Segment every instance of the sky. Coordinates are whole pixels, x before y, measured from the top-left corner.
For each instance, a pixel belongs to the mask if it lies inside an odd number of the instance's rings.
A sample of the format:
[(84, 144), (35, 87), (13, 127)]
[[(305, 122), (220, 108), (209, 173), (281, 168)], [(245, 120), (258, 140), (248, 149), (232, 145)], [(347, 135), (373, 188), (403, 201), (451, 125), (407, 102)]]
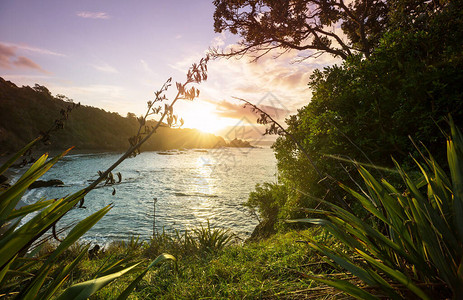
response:
[[(78, 102), (118, 113), (125, 116), (129, 111), (141, 116), (146, 110), (146, 102), (153, 99), (155, 93), (170, 76), (174, 81), (183, 82), (189, 66), (204, 56), (210, 47), (220, 47), (225, 49), (237, 43), (240, 37), (225, 33), (215, 33), (213, 29), (214, 6), (211, 1), (201, 0), (194, 1), (180, 0), (165, 1), (141, 0), (130, 1), (112, 0), (83, 0), (79, 1), (57, 0), (27, 1), (21, 0), (0, 0), (0, 76), (20, 86), (40, 84), (46, 86), (53, 95), (62, 94)], [(270, 109), (280, 121), (310, 101), (311, 93), (307, 84), (312, 70), (335, 63), (328, 55), (298, 63), (293, 63), (300, 53), (293, 51), (276, 58), (272, 55), (265, 56), (256, 63), (251, 63), (249, 58), (210, 61), (208, 65), (208, 80), (200, 85), (200, 97), (192, 102), (183, 101), (175, 106), (176, 114), (185, 120), (185, 127), (195, 128), (219, 134), (228, 138), (252, 136), (256, 138), (263, 129), (255, 124), (255, 116), (242, 108), (242, 103), (233, 97), (243, 98)], [(171, 96), (174, 88), (166, 95)]]

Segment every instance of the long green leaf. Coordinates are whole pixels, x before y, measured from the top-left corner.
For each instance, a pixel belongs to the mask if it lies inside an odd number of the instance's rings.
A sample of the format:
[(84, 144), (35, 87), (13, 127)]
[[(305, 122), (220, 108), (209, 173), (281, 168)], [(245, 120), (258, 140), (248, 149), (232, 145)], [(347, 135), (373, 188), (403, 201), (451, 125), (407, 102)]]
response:
[(33, 166), (30, 167), (16, 183), (6, 189), (0, 196), (0, 220), (6, 220), (9, 214), (16, 206), (20, 199), (27, 189), (28, 186), (45, 173), (37, 172), (46, 160), (47, 156), (48, 155), (44, 155), (36, 161)]
[(31, 300), (36, 299), (37, 295), (39, 291), (46, 279), (50, 271), (52, 266), (48, 265), (44, 272), (41, 273), (37, 275), (35, 275), (34, 279), (34, 283), (25, 293), (21, 293), (17, 298), (19, 298), (23, 300)]
[(364, 281), (370, 285), (375, 285), (376, 283), (373, 277), (366, 271), (362, 268), (356, 265), (349, 259), (341, 256), (335, 253), (328, 248), (312, 240), (309, 244), (310, 247), (322, 253), (328, 257), (341, 267), (347, 270)]
[(6, 220), (8, 221), (17, 218), (22, 217), (33, 212), (40, 210), (54, 202), (54, 200), (45, 200), (43, 201), (39, 201), (33, 204), (24, 206), (16, 210), (14, 209), (8, 216)]
[(76, 284), (70, 287), (63, 292), (56, 300), (69, 300), (67, 299), (82, 300), (86, 299), (97, 291), (105, 286), (114, 280), (136, 267), (136, 266), (141, 263), (137, 263), (119, 272), (108, 275), (91, 280)]
[(448, 159), (452, 182), (454, 194), (453, 206), (455, 214), (456, 226), (458, 232), (461, 240), (463, 240), (463, 163), (460, 161), (457, 147), (453, 141), (449, 140), (447, 143), (447, 153)]
[(112, 205), (107, 205), (98, 211), (89, 216), (77, 224), (73, 228), (66, 237), (49, 257), (45, 263), (45, 264), (50, 263), (59, 255), (65, 250), (69, 247), (75, 242), (91, 228), (107, 213), (112, 209)]
[(14, 256), (19, 251), (48, 229), (74, 206), (75, 206), (83, 195), (83, 191), (81, 191), (64, 199), (59, 199), (47, 207), (18, 229), (4, 237), (0, 241), (0, 266), (2, 266)]
[(407, 277), (402, 273), (396, 270), (391, 269), (384, 264), (376, 260), (364, 252), (360, 250), (356, 249), (358, 253), (370, 263), (376, 267), (381, 270), (387, 275), (405, 286), (419, 297), (426, 300), (431, 300), (431, 298), (422, 291), (419, 287), (414, 284), (411, 279)]
[(18, 180), (18, 182), (19, 182), (25, 179), (41, 168), (46, 162), (49, 156), (49, 154), (47, 153), (45, 153), (30, 166), (29, 169), (26, 170)]
[(0, 175), (4, 173), (14, 162), (33, 146), (42, 138), (40, 137), (38, 138), (37, 138), (31, 142), (19, 151), (12, 157), (0, 167)]
[(134, 280), (131, 283), (119, 296), (116, 300), (120, 300), (127, 299), (130, 294), (135, 288), (136, 286), (151, 268), (157, 264), (163, 261), (167, 260), (171, 260), (176, 261), (175, 257), (169, 254), (161, 254)]
[(0, 284), (1, 284), (7, 272), (8, 272), (11, 265), (17, 256), (14, 256), (10, 261), (10, 262), (3, 267), (0, 272)]
[[(110, 204), (84, 219), (74, 226), (65, 239), (61, 241), (57, 248), (53, 252), (44, 263), (38, 274), (45, 272), (47, 266), (51, 265), (58, 256), (80, 238), (84, 234), (95, 224), (112, 208)], [(39, 279), (34, 279), (30, 284), (26, 291), (31, 287), (35, 285), (35, 281)]]
[(358, 193), (352, 189), (342, 184), (339, 184), (339, 186), (352, 195), (361, 202), (362, 205), (371, 213), (379, 219), (384, 222), (387, 223), (389, 222), (383, 214), (377, 208), (370, 200)]
[(309, 275), (306, 276), (311, 279), (320, 282), (333, 287), (342, 291), (358, 299), (364, 300), (378, 300), (379, 298), (371, 294), (352, 284), (347, 281), (343, 280), (331, 279), (330, 280), (323, 278), (318, 277)]
[(26, 191), (27, 187), (36, 180), (40, 177), (46, 172), (61, 158), (69, 152), (73, 148), (71, 148), (53, 158), (49, 162), (44, 164), (46, 159), (45, 155), (40, 158), (26, 173), (26, 174), (22, 176), (20, 180), (10, 187), (0, 195), (0, 220), (6, 220), (11, 211), (15, 208), (22, 194)]
[(54, 295), (59, 288), (63, 285), (65, 281), (68, 277), (70, 273), (84, 257), (87, 253), (90, 246), (91, 245), (87, 245), (81, 252), (71, 263), (67, 265), (60, 271), (58, 275), (54, 277), (52, 282), (45, 292), (41, 295), (40, 299), (44, 299), (42, 300), (48, 299)]

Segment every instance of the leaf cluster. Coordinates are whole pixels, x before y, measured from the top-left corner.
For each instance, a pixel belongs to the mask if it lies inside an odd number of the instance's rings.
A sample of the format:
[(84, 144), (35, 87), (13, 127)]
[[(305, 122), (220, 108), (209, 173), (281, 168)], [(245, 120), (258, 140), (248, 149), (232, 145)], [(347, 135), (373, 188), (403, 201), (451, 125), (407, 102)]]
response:
[[(359, 56), (350, 58), (341, 64), (314, 71), (309, 84), (313, 91), (312, 101), (286, 120), (288, 126), (286, 130), (308, 153), (322, 173), (326, 173), (340, 181), (359, 181), (360, 177), (349, 162), (353, 160), (365, 164), (386, 167), (382, 171), (378, 169), (373, 172), (401, 186), (401, 180), (397, 173), (386, 171), (394, 166), (390, 159), (391, 155), (406, 167), (414, 165), (408, 153), (417, 153), (408, 136), (427, 145), (431, 152), (436, 153), (436, 160), (446, 166), (445, 155), (440, 150), (443, 145), (440, 128), (449, 112), (453, 116), (457, 127), (463, 126), (463, 92), (461, 82), (463, 75), (462, 53), (460, 41), (463, 37), (462, 24), (462, 6), (455, 1), (444, 9), (431, 15), (427, 20), (425, 31), (420, 23), (418, 28), (398, 29), (389, 32), (381, 39), (378, 47), (367, 60)], [(280, 180), (296, 190), (322, 198), (327, 191), (317, 183), (321, 180), (315, 171), (311, 170), (310, 163), (290, 136), (286, 134), (279, 137), (273, 147), (278, 161)]]
[(329, 259), (376, 289), (378, 292), (372, 294), (353, 285), (348, 282), (313, 276), (311, 278), (333, 286), (358, 298), (373, 299), (381, 295), (393, 299), (416, 297), (423, 299), (433, 299), (437, 297), (451, 297), (458, 300), (462, 295), (463, 241), (463, 224), (461, 217), (463, 213), (462, 179), (463, 173), (463, 135), (451, 121), (451, 134), (447, 141), (447, 152), (449, 172), (444, 171), (429, 152), (425, 155), (420, 151), (421, 161), (415, 160), (417, 166), (421, 172), (421, 177), (416, 181), (395, 161), (396, 167), (407, 189), (402, 192), (385, 180), (379, 181), (364, 168), (359, 166), (359, 172), (364, 180), (367, 190), (361, 194), (348, 187), (340, 185), (358, 201), (374, 221), (372, 225), (366, 223), (356, 216), (333, 204), (325, 203), (330, 207), (330, 211), (314, 210), (309, 211), (321, 215), (323, 219), (311, 219), (295, 220), (291, 222), (304, 222), (323, 226), (328, 232), (348, 247), (349, 251), (344, 253), (323, 245), (313, 240), (308, 241), (309, 246), (323, 254)]

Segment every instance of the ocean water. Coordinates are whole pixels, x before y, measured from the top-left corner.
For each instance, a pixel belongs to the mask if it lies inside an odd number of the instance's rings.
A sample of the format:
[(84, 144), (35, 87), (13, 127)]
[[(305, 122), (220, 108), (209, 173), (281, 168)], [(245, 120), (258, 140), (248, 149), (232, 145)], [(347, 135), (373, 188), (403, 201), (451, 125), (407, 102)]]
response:
[[(117, 185), (100, 187), (89, 193), (85, 198), (85, 209), (72, 209), (58, 224), (58, 229), (80, 220), (106, 205), (112, 203), (114, 207), (83, 238), (100, 243), (138, 236), (142, 239), (148, 239), (153, 233), (154, 218), (156, 230), (191, 229), (210, 222), (211, 227), (228, 228), (242, 238), (249, 236), (257, 222), (242, 205), (257, 183), (275, 181), (276, 161), (271, 148), (226, 148), (221, 149), (156, 152), (145, 152), (134, 158), (129, 158), (113, 171), (114, 175), (120, 171), (123, 181)], [(27, 192), (22, 199), (26, 204), (30, 204), (44, 197), (48, 199), (63, 197), (87, 186), (91, 180), (96, 179), (98, 170), (103, 171), (119, 158), (119, 153), (100, 153), (96, 154), (68, 154), (40, 179), (61, 179), (65, 186), (34, 189)], [(113, 187), (116, 192), (113, 196)]]

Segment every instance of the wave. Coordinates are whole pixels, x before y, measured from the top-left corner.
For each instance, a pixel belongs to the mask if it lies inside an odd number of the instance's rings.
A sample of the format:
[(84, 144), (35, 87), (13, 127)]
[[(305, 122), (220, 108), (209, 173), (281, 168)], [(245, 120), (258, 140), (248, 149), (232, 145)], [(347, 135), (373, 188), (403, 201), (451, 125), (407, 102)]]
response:
[(180, 192), (175, 192), (173, 193), (175, 196), (184, 197), (204, 197), (213, 198), (217, 198), (220, 196), (211, 194), (197, 193), (193, 193), (189, 194)]

